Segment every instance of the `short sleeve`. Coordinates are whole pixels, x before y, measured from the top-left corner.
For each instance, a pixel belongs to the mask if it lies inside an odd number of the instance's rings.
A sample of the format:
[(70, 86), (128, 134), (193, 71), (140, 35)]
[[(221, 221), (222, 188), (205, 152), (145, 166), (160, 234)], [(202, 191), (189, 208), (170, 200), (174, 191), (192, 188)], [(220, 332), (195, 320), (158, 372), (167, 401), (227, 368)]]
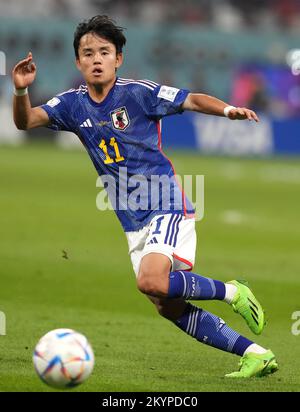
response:
[(70, 131), (74, 131), (74, 128), (72, 126), (72, 120), (70, 115), (71, 111), (69, 106), (70, 106), (68, 101), (64, 95), (57, 95), (51, 99), (45, 104), (41, 105), (40, 107), (45, 110), (49, 118), (51, 123), (48, 127), (54, 130)]
[(143, 89), (145, 94), (144, 99), (144, 111), (148, 117), (158, 119), (166, 116), (183, 112), (182, 105), (190, 92), (185, 89), (180, 89), (163, 85), (159, 85), (151, 88)]

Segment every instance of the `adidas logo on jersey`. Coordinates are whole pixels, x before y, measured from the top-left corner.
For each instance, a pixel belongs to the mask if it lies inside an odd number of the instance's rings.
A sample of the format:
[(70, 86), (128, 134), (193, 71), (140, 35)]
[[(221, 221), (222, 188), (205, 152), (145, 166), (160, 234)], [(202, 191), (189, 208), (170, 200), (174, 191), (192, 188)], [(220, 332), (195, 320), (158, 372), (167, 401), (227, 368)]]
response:
[(89, 118), (87, 119), (85, 119), (87, 120), (83, 122), (80, 126), (81, 127), (92, 127), (92, 124)]
[(158, 243), (157, 239), (156, 238), (156, 237), (152, 238), (147, 244), (148, 245), (149, 244)]

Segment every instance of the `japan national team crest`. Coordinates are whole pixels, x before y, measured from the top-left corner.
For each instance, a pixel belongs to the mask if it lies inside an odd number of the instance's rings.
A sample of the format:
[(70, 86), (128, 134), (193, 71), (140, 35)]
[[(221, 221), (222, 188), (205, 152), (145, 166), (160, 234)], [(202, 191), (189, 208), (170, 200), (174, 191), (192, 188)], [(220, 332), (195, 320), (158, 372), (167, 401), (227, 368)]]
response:
[(114, 128), (120, 130), (124, 130), (129, 126), (130, 122), (128, 114), (125, 106), (122, 107), (117, 109), (110, 113)]

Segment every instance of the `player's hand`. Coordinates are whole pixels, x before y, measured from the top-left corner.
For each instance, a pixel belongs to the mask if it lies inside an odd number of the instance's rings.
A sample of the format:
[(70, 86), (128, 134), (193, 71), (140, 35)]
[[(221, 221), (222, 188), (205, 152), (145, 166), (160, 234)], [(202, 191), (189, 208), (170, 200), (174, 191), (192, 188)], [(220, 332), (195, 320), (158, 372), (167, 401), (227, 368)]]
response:
[(228, 118), (232, 120), (246, 120), (248, 119), (249, 121), (253, 120), (257, 122), (259, 121), (259, 119), (256, 113), (250, 109), (237, 107), (230, 110), (228, 114)]
[(32, 84), (35, 78), (36, 74), (36, 66), (34, 62), (32, 60), (32, 54), (33, 53), (29, 52), (27, 58), (17, 63), (12, 72), (12, 78), (16, 89), (26, 88)]

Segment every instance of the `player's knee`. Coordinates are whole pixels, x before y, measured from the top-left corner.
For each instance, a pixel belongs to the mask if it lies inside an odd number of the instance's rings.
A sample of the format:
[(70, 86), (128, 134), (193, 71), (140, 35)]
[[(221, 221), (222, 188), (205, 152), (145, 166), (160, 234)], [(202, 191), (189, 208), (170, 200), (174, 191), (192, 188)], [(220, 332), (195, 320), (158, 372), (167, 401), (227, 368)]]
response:
[(140, 292), (152, 296), (156, 296), (160, 295), (160, 287), (159, 282), (155, 279), (157, 278), (148, 275), (144, 273), (143, 273), (138, 277), (137, 282), (137, 286)]
[(166, 296), (168, 290), (167, 275), (161, 271), (153, 269), (149, 270), (141, 270), (137, 279), (137, 286), (140, 291), (145, 294), (152, 296)]

